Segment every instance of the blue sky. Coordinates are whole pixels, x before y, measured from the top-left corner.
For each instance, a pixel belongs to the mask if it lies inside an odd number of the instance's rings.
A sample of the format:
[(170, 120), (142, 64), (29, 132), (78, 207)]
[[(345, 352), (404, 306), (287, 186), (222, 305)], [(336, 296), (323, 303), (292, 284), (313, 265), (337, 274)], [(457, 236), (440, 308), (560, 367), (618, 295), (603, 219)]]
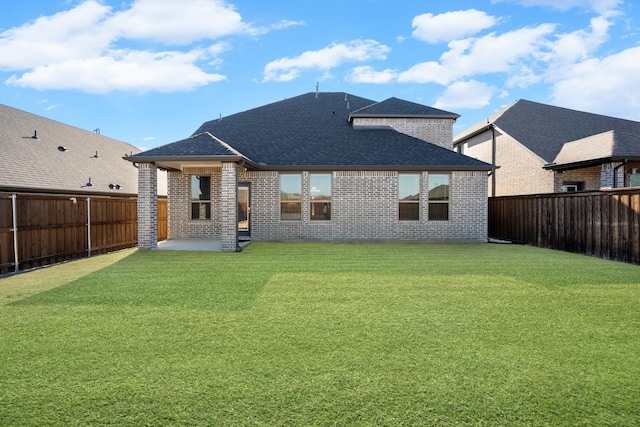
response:
[(316, 90), (347, 93), (379, 101), (393, 96), (461, 114), (453, 129), (455, 134), (519, 99), (524, 99), (640, 121), (640, 4), (624, 0), (486, 0), (437, 2), (412, 0), (270, 0), (138, 0), (128, 1), (26, 0), (3, 6), (0, 15), (0, 103), (89, 130), (99, 129), (102, 134), (146, 149), (188, 137), (202, 122)]

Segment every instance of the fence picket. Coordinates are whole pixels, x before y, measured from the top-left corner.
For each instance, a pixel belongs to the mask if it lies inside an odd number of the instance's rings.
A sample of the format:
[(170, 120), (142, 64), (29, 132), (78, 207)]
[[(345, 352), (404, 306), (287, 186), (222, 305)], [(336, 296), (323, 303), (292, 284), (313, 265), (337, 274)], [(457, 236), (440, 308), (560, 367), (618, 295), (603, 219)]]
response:
[(640, 188), (627, 188), (585, 193), (561, 193), (495, 197), (489, 198), (489, 236), (507, 240), (520, 241), (530, 245), (579, 253), (636, 264), (640, 264)]
[[(87, 256), (90, 248), (91, 254), (100, 254), (137, 246), (137, 197), (127, 197), (91, 196), (91, 248), (87, 247), (88, 236), (87, 229), (87, 195), (64, 195), (52, 194), (16, 193), (17, 217), (17, 234), (19, 270), (26, 269)], [(0, 275), (15, 271), (14, 238), (12, 232), (11, 205), (10, 193), (0, 193)], [(158, 225), (158, 240), (165, 240), (167, 235), (166, 197), (160, 197), (158, 201), (159, 212)]]

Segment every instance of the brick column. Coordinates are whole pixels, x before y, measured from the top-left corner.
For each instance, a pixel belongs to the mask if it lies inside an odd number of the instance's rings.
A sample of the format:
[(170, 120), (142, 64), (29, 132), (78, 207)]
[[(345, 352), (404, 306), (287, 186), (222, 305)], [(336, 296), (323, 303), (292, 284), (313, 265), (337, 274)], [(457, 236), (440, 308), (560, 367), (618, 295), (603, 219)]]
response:
[(229, 162), (222, 162), (221, 190), (221, 230), (222, 250), (226, 252), (238, 251), (237, 218), (237, 164)]
[(138, 199), (137, 203), (138, 215), (138, 248), (143, 249), (153, 249), (157, 247), (158, 234), (158, 230), (157, 226), (158, 222), (157, 216), (158, 212), (157, 197), (157, 166), (153, 163), (140, 163), (138, 166)]

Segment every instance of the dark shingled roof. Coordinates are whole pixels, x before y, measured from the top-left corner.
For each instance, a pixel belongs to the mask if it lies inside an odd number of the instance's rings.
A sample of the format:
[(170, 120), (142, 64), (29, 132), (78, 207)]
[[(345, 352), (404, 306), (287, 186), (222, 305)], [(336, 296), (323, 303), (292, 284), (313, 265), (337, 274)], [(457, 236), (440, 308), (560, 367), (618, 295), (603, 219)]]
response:
[(367, 106), (351, 113), (351, 117), (420, 117), (443, 118), (449, 118), (456, 119), (461, 116), (457, 114), (427, 106), (407, 101), (393, 97), (384, 101)]
[(163, 146), (148, 150), (141, 154), (152, 157), (155, 156), (166, 157), (181, 156), (185, 157), (204, 156), (234, 156), (238, 155), (207, 132), (203, 132), (193, 135), (186, 139), (174, 142)]
[(220, 156), (227, 154), (231, 156), (242, 156), (262, 168), (315, 167), (359, 168), (364, 167), (431, 167), (490, 170), (490, 165), (388, 128), (362, 129), (354, 128), (349, 121), (349, 114), (369, 106), (390, 112), (410, 111), (422, 113), (433, 109), (393, 98), (381, 103), (344, 93), (312, 92), (204, 123), (195, 133), (193, 137), (141, 153), (133, 158), (169, 157)]
[(617, 132), (640, 135), (640, 122), (573, 110), (524, 100), (519, 100), (506, 110), (495, 121), (496, 125), (546, 161), (553, 162), (565, 143), (612, 130)]

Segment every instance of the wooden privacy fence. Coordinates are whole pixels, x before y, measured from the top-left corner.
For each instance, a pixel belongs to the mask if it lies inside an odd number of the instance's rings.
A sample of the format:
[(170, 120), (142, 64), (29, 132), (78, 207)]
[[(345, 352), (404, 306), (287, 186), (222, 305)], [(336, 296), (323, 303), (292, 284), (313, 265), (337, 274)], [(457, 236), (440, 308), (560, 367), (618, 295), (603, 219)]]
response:
[(489, 236), (494, 238), (517, 241), (536, 246), (578, 253), (640, 265), (640, 188), (604, 190), (598, 192), (545, 194), (499, 197), (489, 198)]
[[(0, 193), (0, 275), (58, 262), (137, 246), (137, 197), (120, 197), (76, 195), (28, 194), (22, 193), (14, 194)], [(164, 241), (167, 237), (167, 198), (158, 198), (158, 239)]]

